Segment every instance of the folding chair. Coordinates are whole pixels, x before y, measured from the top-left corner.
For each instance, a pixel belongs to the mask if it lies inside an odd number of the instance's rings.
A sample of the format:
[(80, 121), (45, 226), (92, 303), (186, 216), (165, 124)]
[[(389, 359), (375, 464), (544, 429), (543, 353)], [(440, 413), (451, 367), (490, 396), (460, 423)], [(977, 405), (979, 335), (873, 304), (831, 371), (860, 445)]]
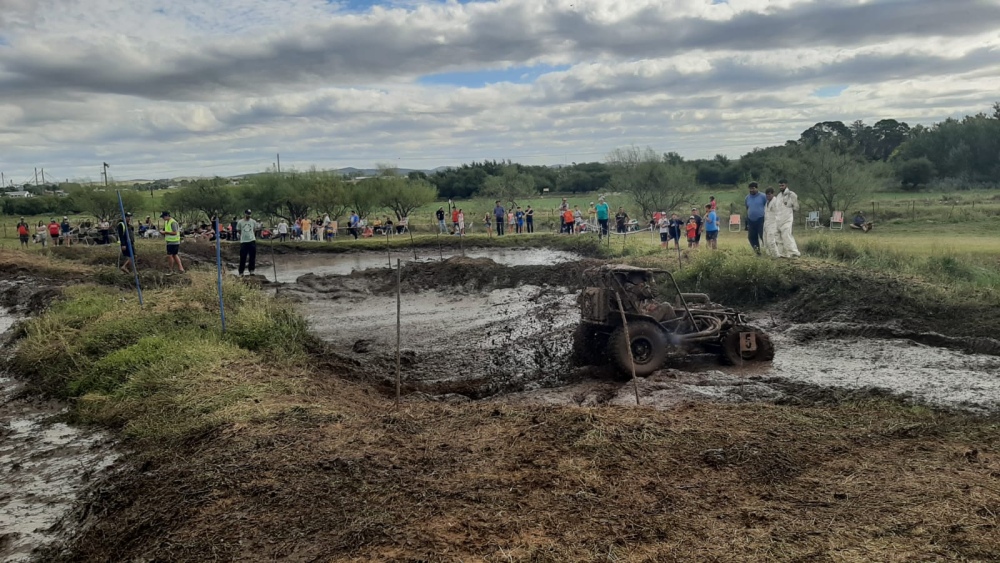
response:
[(820, 227), (819, 212), (817, 211), (811, 211), (808, 215), (806, 222), (806, 227), (818, 228)]
[(830, 221), (830, 230), (842, 230), (844, 221), (843, 216), (843, 212), (839, 211), (834, 211)]
[(729, 221), (729, 232), (739, 232), (741, 229), (741, 214), (731, 214)]

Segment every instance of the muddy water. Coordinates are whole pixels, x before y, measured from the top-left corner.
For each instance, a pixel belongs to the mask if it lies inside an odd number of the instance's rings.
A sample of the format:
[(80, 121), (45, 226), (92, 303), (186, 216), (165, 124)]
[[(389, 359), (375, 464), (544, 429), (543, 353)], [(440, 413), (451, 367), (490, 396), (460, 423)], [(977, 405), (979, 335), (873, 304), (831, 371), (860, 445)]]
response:
[[(61, 404), (24, 397), (23, 386), (12, 378), (0, 376), (0, 561), (29, 561), (33, 550), (50, 544), (71, 531), (63, 527), (62, 520), (70, 511), (87, 483), (115, 460), (108, 437), (102, 434), (84, 431), (53, 420), (66, 410)], [(6, 331), (13, 321), (9, 316), (0, 315), (0, 332)]]
[[(354, 271), (360, 271), (375, 268), (388, 268), (389, 256), (384, 252), (361, 252), (357, 253), (320, 254), (301, 256), (276, 256), (277, 279), (274, 274), (274, 268), (259, 266), (257, 273), (263, 275), (272, 282), (293, 283), (302, 275), (312, 273), (319, 275), (346, 275)], [(569, 252), (546, 249), (470, 249), (465, 251), (465, 256), (471, 258), (490, 258), (496, 263), (511, 266), (551, 265), (580, 259), (578, 255)], [(442, 255), (431, 249), (417, 249), (417, 262), (430, 262), (440, 260)], [(392, 264), (396, 264), (397, 259), (405, 263), (414, 261), (413, 251), (395, 251), (391, 253)], [(271, 261), (266, 247), (261, 247), (258, 252), (258, 259)], [(461, 254), (449, 250), (443, 253), (444, 259)]]
[[(604, 370), (571, 368), (568, 364), (570, 333), (579, 319), (574, 292), (560, 288), (528, 286), (477, 293), (444, 290), (404, 294), (402, 316), (403, 375), (412, 388), (432, 394), (460, 393), (475, 398), (560, 404), (635, 404), (634, 389)], [(879, 388), (926, 403), (983, 412), (1000, 410), (1000, 356), (976, 354), (915, 342), (947, 340), (952, 347), (963, 347), (957, 339), (943, 339), (937, 335), (890, 338), (865, 336), (892, 332), (840, 325), (791, 325), (762, 314), (757, 323), (772, 334), (777, 350), (774, 363), (726, 366), (704, 359), (695, 365), (661, 371), (639, 382), (640, 402), (665, 407), (689, 400), (737, 401), (778, 399), (785, 395), (789, 383), (848, 389)], [(302, 309), (318, 334), (340, 351), (360, 361), (373, 377), (390, 379), (395, 371), (396, 299), (356, 289), (353, 293), (308, 298)]]

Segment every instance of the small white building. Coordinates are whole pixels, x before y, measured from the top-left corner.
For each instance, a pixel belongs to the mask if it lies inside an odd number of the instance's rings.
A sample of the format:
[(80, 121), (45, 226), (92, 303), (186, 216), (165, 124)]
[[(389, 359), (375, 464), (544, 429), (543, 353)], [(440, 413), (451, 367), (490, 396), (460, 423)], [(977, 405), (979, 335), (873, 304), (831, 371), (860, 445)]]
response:
[(6, 197), (13, 198), (27, 198), (34, 197), (32, 193), (28, 191), (11, 191), (4, 194)]

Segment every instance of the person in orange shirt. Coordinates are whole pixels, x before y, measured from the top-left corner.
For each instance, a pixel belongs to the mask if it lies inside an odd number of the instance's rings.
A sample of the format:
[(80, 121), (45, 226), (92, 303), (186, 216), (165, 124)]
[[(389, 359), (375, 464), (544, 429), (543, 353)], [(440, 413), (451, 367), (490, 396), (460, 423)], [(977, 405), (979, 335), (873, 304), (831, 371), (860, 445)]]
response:
[(688, 222), (685, 227), (688, 241), (689, 249), (695, 245), (696, 238), (698, 234), (698, 225), (694, 216), (691, 216)]
[(567, 208), (563, 213), (563, 219), (565, 231), (568, 234), (574, 234), (575, 216), (573, 210)]
[(453, 207), (451, 214), (452, 220), (454, 233), (452, 234), (458, 235), (460, 234), (459, 219), (459, 210), (457, 207)]

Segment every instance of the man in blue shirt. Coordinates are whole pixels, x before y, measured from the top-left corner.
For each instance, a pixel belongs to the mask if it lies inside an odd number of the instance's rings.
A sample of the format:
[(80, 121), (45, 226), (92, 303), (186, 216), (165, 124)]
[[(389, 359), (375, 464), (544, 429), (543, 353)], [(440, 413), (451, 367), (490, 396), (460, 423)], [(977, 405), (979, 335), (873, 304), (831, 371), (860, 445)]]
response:
[(494, 217), (496, 221), (496, 231), (498, 236), (504, 236), (504, 227), (506, 212), (503, 206), (501, 205), (500, 200), (496, 200), (495, 203), (494, 213)]
[(718, 217), (716, 211), (712, 209), (711, 204), (706, 204), (705, 227), (706, 240), (710, 248), (717, 249), (717, 242), (719, 231)]
[(760, 256), (760, 244), (764, 231), (764, 227), (765, 209), (767, 204), (767, 200), (766, 196), (758, 191), (758, 182), (751, 182), (749, 185), (749, 194), (745, 200), (747, 215), (748, 237), (750, 244), (756, 253)]

